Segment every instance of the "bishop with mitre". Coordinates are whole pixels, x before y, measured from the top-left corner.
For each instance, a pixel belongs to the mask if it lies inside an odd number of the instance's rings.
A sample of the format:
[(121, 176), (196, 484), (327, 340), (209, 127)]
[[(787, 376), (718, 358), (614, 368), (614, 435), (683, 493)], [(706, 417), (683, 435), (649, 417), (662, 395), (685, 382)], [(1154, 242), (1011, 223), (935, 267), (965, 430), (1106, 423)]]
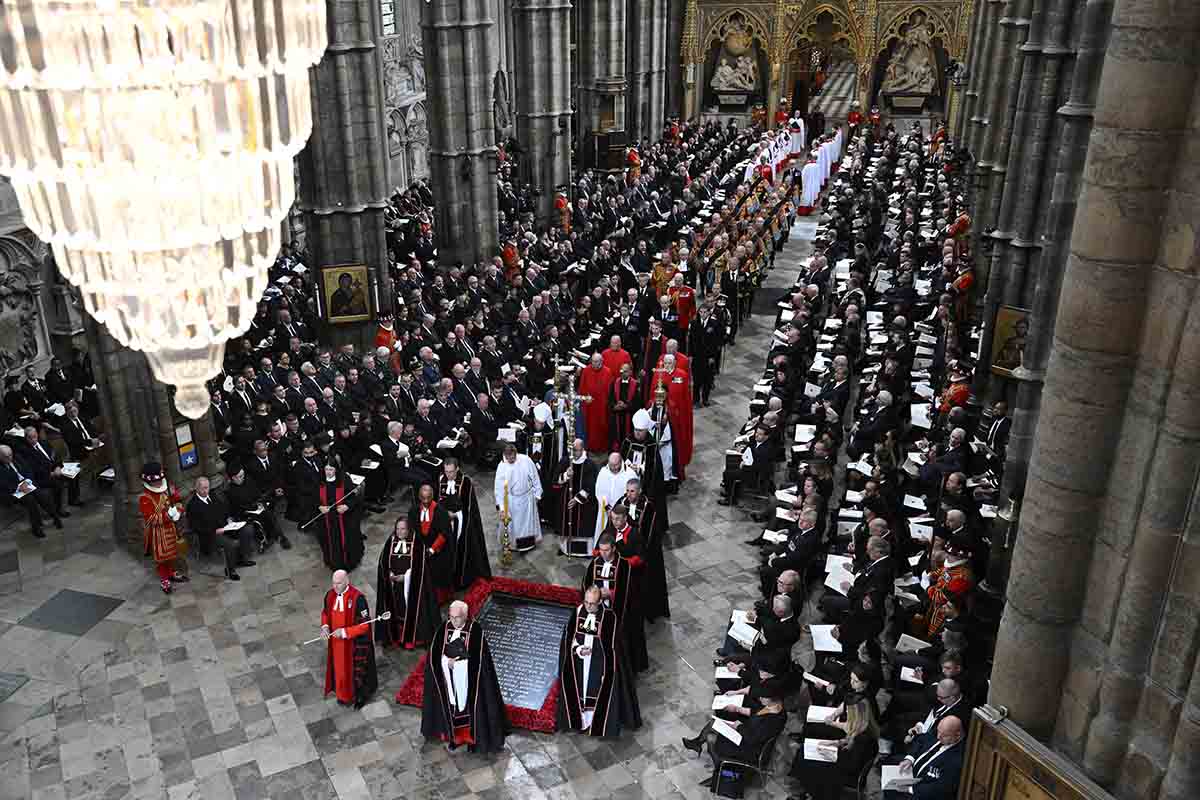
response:
[(665, 403), (673, 442), (672, 472), (676, 479), (683, 480), (685, 476), (685, 468), (690, 462), (693, 450), (693, 405), (692, 390), (687, 372), (678, 367), (674, 355), (669, 354), (663, 357), (663, 372), (655, 372), (653, 385), (655, 389), (647, 403), (647, 407), (653, 406), (658, 387), (663, 386), (666, 392)]

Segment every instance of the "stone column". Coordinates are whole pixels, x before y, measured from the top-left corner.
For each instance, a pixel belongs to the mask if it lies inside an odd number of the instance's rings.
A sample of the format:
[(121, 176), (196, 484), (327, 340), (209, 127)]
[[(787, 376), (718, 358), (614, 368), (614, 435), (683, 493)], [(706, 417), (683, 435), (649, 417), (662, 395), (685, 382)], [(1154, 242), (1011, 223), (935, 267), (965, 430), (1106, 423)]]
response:
[[(384, 216), (388, 191), (386, 136), (381, 95), (382, 73), (377, 41), (380, 34), (379, 4), (370, 0), (345, 0), (328, 4), (329, 44), (322, 62), (310, 70), (310, 89), (313, 107), (313, 134), (299, 158), (300, 186), (298, 204), (303, 213), (307, 246), (315, 269), (338, 264), (365, 264), (368, 268), (372, 309), (390, 312), (393, 298), (388, 262)], [(374, 323), (330, 326), (326, 334), (335, 344), (352, 343), (365, 348), (374, 337)]]
[(973, 154), (975, 164), (980, 160), (979, 150), (987, 121), (986, 117), (988, 92), (998, 78), (999, 70), (994, 61), (998, 28), (1000, 5), (1005, 0), (978, 0), (980, 4), (980, 31), (982, 38), (978, 51), (978, 65), (971, 68), (972, 84), (975, 90), (972, 111), (966, 131), (966, 144)]
[(570, 170), (571, 76), (569, 47), (571, 0), (518, 0), (513, 7), (517, 51), (522, 55), (513, 61), (517, 70), (516, 115), (517, 138), (525, 151), (522, 161), (524, 179), (539, 188), (537, 214), (539, 222), (548, 223), (554, 215), (554, 188), (571, 182)]
[[(1162, 403), (1165, 376), (1153, 356), (1139, 369), (1139, 356), (1159, 353), (1159, 338), (1177, 326), (1181, 275), (1154, 270), (1179, 135), (1186, 125), (1196, 74), (1194, 40), (1199, 9), (1189, 6), (1184, 14), (1160, 15), (1149, 0), (1118, 0), (1100, 85), (1041, 409), (1049, 421), (1034, 444), (1006, 607), (997, 642), (990, 700), (1008, 707), (1012, 719), (1034, 735), (1047, 738), (1058, 724), (1056, 739), (1070, 752), (1086, 741), (1085, 765), (1093, 775), (1113, 768), (1103, 740), (1087, 741), (1088, 722), (1100, 702), (1125, 706), (1114, 718), (1129, 719), (1137, 705), (1120, 663), (1109, 681), (1097, 682), (1113, 652), (1105, 653), (1122, 587), (1122, 574), (1140, 504), (1137, 495), (1149, 470), (1146, 426), (1136, 417), (1121, 427), (1128, 399), (1144, 407)], [(1144, 335), (1155, 349), (1145, 353), (1137, 336), (1148, 317), (1153, 323)], [(1194, 259), (1190, 247), (1179, 251)]]
[(626, 127), (631, 143), (644, 139), (655, 142), (661, 134), (664, 120), (666, 65), (666, 0), (628, 0), (626, 13), (627, 25), (626, 51), (628, 86), (626, 101)]
[[(1016, 236), (1013, 227), (1018, 197), (1022, 202), (1037, 204), (1036, 187), (1041, 178), (1040, 169), (1023, 161), (1024, 148), (1030, 135), (1031, 115), (1040, 68), (1040, 31), (1035, 29), (1015, 51), (1008, 70), (1010, 107), (1004, 109), (998, 124), (989, 128), (995, 139), (991, 170), (991, 191), (978, 198), (976, 217), (983, 227), (992, 227), (992, 253), (984, 305), (984, 328), (982, 333), (981, 364), (974, 377), (974, 390), (978, 397), (985, 387), (991, 387), (993, 397), (1004, 388), (991, 378), (989, 367), (997, 306), (1012, 289), (1021, 290), (1019, 283), (1015, 286), (1009, 274), (1012, 258), (1010, 243)], [(1013, 17), (1006, 17), (1002, 23), (1029, 33), (1032, 0), (1017, 0)], [(989, 212), (992, 208), (997, 210), (993, 221)]]
[[(153, 380), (144, 353), (127, 349), (114, 340), (106, 328), (85, 314), (84, 332), (95, 375), (106, 444), (99, 454), (100, 462), (111, 462), (114, 471), (113, 506), (113, 534), (115, 542), (139, 556), (143, 553), (142, 522), (137, 502), (142, 492), (141, 471), (146, 461), (160, 461), (170, 481), (186, 492), (196, 477), (204, 475), (216, 480), (220, 468), (201, 460), (199, 465), (186, 473), (180, 471), (168, 386)], [(211, 443), (211, 420), (207, 418), (191, 423), (198, 448), (206, 432)]]
[[(1075, 216), (1077, 200), (1101, 67), (1107, 42), (1107, 28), (1114, 0), (1089, 0), (1082, 15), (1078, 47), (1069, 79), (1070, 87), (1067, 103), (1057, 110), (1062, 126), (1058, 141), (1055, 170), (1049, 179), (1052, 190), (1045, 215), (1041, 222), (1039, 270), (1031, 307), (1030, 328), (1023, 356), (1023, 366), (1016, 373), (1019, 382), (1006, 458), (1003, 490), (1006, 497), (1023, 488), (1040, 413), (1043, 383), (1052, 345), (1060, 293)], [(1072, 24), (1071, 0), (1059, 0), (1056, 8), (1059, 13), (1050, 16), (1045, 54), (1059, 59), (1071, 54), (1066, 45), (1071, 38), (1068, 27)], [(1022, 213), (1036, 213), (1032, 207)]]
[(953, 135), (955, 139), (965, 143), (968, 139), (968, 124), (975, 106), (980, 84), (978, 74), (982, 69), (982, 61), (983, 27), (986, 16), (987, 0), (976, 0), (973, 5), (971, 21), (971, 31), (967, 46), (967, 53), (964, 63), (967, 70), (967, 84), (962, 94), (958, 117), (954, 122)]
[(580, 141), (585, 147), (589, 142), (589, 133), (626, 130), (626, 58), (625, 54), (626, 16), (626, 0), (580, 0), (576, 12), (578, 27), (576, 44), (579, 55), (579, 97)]
[(665, 83), (665, 117), (683, 118), (684, 112), (684, 74), (686, 67), (682, 45), (686, 0), (667, 0), (666, 9), (666, 43), (665, 61), (667, 68)]
[(431, 182), (436, 198), (438, 261), (444, 265), (485, 261), (496, 255), (499, 238), (493, 107), (493, 80), (497, 68), (495, 20), (491, 17), (489, 0), (432, 0), (421, 4), (423, 48), (425, 59), (430, 146), (429, 155)]

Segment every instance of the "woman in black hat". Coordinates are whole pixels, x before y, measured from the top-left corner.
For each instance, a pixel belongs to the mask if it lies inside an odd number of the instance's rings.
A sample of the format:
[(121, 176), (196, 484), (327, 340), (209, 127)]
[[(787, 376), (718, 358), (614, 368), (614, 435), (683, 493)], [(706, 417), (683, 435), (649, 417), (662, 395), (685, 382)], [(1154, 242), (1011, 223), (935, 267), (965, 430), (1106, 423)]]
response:
[(361, 497), (353, 493), (355, 487), (340, 469), (330, 462), (323, 467), (323, 479), (318, 490), (318, 509), (323, 515), (320, 521), (316, 523), (325, 563), (332, 570), (353, 571), (360, 563), (364, 552), (363, 537), (360, 526), (361, 508)]

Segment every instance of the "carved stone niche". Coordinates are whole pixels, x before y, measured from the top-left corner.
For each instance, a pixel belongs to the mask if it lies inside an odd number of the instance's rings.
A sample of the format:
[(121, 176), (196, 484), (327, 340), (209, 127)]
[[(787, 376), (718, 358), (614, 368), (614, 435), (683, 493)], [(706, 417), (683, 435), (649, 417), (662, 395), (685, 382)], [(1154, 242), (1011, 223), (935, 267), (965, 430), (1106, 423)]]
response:
[(42, 260), (30, 246), (14, 236), (0, 236), (0, 372), (6, 375), (17, 373), (26, 366), (49, 358), (51, 351), (43, 298), (44, 277)]

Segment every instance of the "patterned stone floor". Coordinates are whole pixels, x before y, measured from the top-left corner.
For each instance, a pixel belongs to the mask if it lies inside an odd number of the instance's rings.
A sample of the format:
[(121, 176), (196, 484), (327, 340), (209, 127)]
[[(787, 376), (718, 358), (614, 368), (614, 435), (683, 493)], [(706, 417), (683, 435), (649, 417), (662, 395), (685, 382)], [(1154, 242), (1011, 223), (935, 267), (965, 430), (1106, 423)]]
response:
[[(712, 656), (730, 607), (746, 607), (756, 590), (755, 555), (742, 542), (755, 527), (742, 512), (715, 504), (725, 447), (746, 415), (750, 384), (759, 373), (779, 291), (793, 281), (816, 224), (799, 222), (756, 304), (757, 312), (727, 356), (712, 406), (696, 413), (696, 456), (683, 489), (671, 504), (672, 527), (667, 558), (673, 616), (648, 628), (652, 668), (638, 683), (645, 726), (613, 742), (568, 735), (514, 734), (499, 757), (485, 758), (424, 743), (419, 733), (419, 710), (398, 706), (390, 699), (415, 662), (415, 655), (379, 655), (381, 687), (375, 701), (360, 711), (347, 710), (322, 696), (324, 649), (299, 644), (313, 635), (328, 580), (315, 541), (300, 536), (293, 551), (272, 550), (236, 584), (224, 581), (215, 562), (193, 562), (193, 580), (168, 598), (160, 592), (149, 566), (110, 544), (111, 505), (96, 497), (61, 531), (35, 541), (20, 523), (0, 533), (0, 726), (0, 798), (238, 798), (354, 798), (522, 798), (701, 798), (709, 763), (680, 748), (680, 737), (693, 734), (710, 714)], [(577, 585), (583, 566), (558, 556), (550, 538), (506, 573), (522, 579)], [(377, 552), (400, 507), (367, 522), (368, 556), (352, 578), (373, 601)], [(784, 797), (789, 788), (775, 778), (757, 792), (760, 797)], [(476, 476), (485, 512), (491, 508), (490, 474)], [(792, 754), (781, 745), (775, 768), (784, 774)], [(802, 642), (796, 657), (811, 664), (811, 642)]]

